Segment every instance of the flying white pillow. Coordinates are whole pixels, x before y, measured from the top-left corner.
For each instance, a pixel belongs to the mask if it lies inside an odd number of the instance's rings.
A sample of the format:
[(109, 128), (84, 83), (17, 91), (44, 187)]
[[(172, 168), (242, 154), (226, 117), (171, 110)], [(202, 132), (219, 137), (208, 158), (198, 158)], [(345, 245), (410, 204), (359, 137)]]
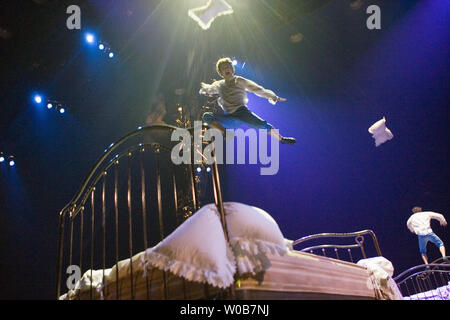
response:
[(233, 13), (232, 7), (224, 0), (209, 0), (205, 6), (200, 7), (191, 9), (188, 11), (188, 15), (199, 24), (202, 29), (207, 30), (211, 25), (214, 20), (219, 16)]
[(393, 135), (391, 131), (385, 126), (386, 120), (384, 116), (383, 118), (375, 123), (368, 129), (369, 133), (371, 133), (373, 138), (375, 139), (375, 143), (376, 147), (393, 138)]

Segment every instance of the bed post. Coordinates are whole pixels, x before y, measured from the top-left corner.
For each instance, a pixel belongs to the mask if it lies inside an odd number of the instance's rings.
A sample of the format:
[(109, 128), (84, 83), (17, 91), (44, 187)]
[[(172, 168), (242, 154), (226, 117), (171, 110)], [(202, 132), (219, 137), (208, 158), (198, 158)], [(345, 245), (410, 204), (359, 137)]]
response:
[(58, 300), (60, 296), (60, 289), (62, 272), (61, 267), (62, 269), (63, 248), (64, 226), (64, 220), (65, 210), (63, 209), (60, 214), (59, 219), (59, 232), (58, 247), (58, 251), (57, 268), (56, 295), (56, 299)]
[[(220, 215), (222, 225), (226, 241), (229, 245), (229, 236), (228, 231), (223, 204), (221, 189), (220, 185), (220, 181), (216, 159), (215, 158), (212, 166), (213, 168), (212, 173), (213, 171), (213, 184), (215, 203)], [(235, 297), (234, 282), (230, 287), (230, 291), (231, 299), (234, 299)]]

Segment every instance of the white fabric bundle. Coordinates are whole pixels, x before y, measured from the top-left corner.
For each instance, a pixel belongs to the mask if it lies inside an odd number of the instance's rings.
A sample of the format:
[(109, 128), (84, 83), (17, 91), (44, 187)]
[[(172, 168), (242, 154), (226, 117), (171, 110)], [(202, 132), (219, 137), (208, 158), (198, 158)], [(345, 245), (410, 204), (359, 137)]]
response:
[(233, 9), (226, 1), (222, 0), (209, 0), (205, 6), (200, 7), (191, 9), (188, 11), (188, 15), (199, 24), (202, 29), (207, 30), (211, 25), (214, 20), (219, 16), (233, 13)]
[[(71, 300), (76, 297), (83, 292), (90, 290), (91, 286), (95, 292), (97, 292), (99, 299), (103, 300), (103, 293), (102, 291), (104, 283), (103, 282), (103, 276), (105, 276), (105, 280), (110, 274), (112, 269), (105, 269), (105, 271), (101, 270), (94, 270), (88, 269), (83, 275), (75, 284), (74, 288), (69, 290), (67, 293), (58, 298), (61, 300)], [(92, 277), (90, 276), (92, 272)]]
[(375, 143), (376, 147), (387, 141), (392, 139), (393, 135), (391, 131), (385, 126), (386, 120), (384, 116), (383, 118), (375, 123), (368, 129), (369, 133), (371, 133), (373, 138), (375, 139)]
[(402, 295), (395, 282), (392, 277), (394, 272), (394, 268), (391, 262), (384, 257), (380, 256), (378, 257), (369, 258), (363, 259), (358, 261), (357, 264), (366, 268), (370, 275), (371, 283), (376, 291), (378, 296), (380, 299), (399, 300), (403, 299)]
[(357, 264), (358, 265), (365, 267), (372, 273), (376, 274), (378, 279), (385, 279), (385, 281), (388, 277), (393, 275), (394, 269), (393, 265), (390, 261), (383, 257), (379, 256), (379, 257), (368, 258), (364, 259), (358, 261)]

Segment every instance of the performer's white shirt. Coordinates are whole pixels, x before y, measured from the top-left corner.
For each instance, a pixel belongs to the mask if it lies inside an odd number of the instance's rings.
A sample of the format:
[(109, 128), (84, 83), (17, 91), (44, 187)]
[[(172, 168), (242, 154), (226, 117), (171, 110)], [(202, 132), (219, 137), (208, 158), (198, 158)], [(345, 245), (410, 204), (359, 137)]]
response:
[(231, 81), (227, 81), (224, 79), (216, 81), (211, 84), (204, 84), (200, 90), (200, 94), (219, 94), (218, 104), (219, 104), (226, 114), (230, 114), (236, 111), (239, 107), (247, 105), (248, 100), (246, 91), (252, 92), (258, 96), (266, 98), (272, 103), (276, 102), (277, 96), (273, 91), (266, 89), (250, 80), (240, 76), (234, 76)]
[(430, 220), (435, 219), (439, 221), (441, 225), (446, 221), (443, 215), (435, 212), (429, 211), (425, 211), (423, 212), (418, 212), (410, 216), (407, 222), (407, 226), (410, 231), (418, 235), (425, 235), (429, 234), (433, 231), (430, 226)]

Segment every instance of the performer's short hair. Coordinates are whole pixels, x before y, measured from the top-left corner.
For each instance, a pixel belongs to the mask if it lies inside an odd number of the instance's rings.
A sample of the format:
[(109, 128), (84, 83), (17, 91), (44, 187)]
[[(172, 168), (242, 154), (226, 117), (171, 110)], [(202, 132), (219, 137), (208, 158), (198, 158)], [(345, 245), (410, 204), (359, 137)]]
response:
[(417, 206), (416, 206), (412, 208), (412, 212), (415, 213), (423, 211), (422, 210), (422, 208)]
[(219, 59), (216, 64), (216, 70), (218, 74), (222, 76), (220, 72), (220, 69), (221, 65), (226, 64), (230, 64), (233, 69), (233, 72), (235, 72), (235, 69), (231, 59), (228, 57), (224, 57)]

